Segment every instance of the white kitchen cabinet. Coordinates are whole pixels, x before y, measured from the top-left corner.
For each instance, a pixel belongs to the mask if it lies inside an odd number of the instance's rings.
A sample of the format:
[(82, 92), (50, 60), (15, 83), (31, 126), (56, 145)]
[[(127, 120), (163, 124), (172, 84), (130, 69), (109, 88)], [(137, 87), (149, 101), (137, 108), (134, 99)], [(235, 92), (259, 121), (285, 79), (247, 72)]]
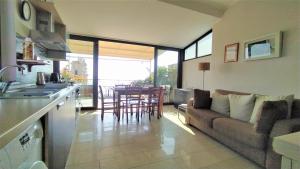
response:
[(58, 102), (47, 114), (46, 131), (47, 136), (45, 141), (46, 145), (45, 146), (46, 148), (45, 155), (48, 166), (49, 169), (64, 169), (66, 164), (71, 145), (75, 131), (75, 91), (71, 92), (61, 99)]

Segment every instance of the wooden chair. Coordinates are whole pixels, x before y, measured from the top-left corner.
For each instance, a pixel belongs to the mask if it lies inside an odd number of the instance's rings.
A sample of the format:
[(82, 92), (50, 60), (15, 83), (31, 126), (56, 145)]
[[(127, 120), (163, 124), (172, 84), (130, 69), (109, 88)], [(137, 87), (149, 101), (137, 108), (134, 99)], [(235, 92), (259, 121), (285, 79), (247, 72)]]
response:
[(112, 101), (111, 99), (109, 100), (104, 98), (103, 90), (101, 85), (99, 85), (99, 95), (101, 102), (101, 119), (103, 122), (104, 116), (104, 112), (107, 110), (113, 110), (113, 114), (115, 115), (116, 106), (116, 102)]
[(158, 120), (161, 116), (162, 118), (163, 112), (164, 97), (165, 89), (161, 88), (160, 94), (160, 98), (157, 107), (158, 105), (157, 109), (158, 107), (158, 116), (157, 114)]
[[(115, 85), (114, 88), (119, 88), (124, 89), (122, 88), (127, 89), (125, 88), (130, 87), (130, 85), (118, 84), (120, 85)], [(120, 100), (121, 98), (120, 102), (125, 101), (125, 97), (121, 96), (121, 97)], [(113, 94), (115, 94), (114, 92)], [(115, 98), (115, 97), (114, 96), (114, 98)]]
[(139, 121), (139, 117), (141, 105), (142, 99), (141, 95), (142, 93), (142, 88), (140, 87), (126, 87), (125, 90), (125, 101), (121, 102), (123, 103), (123, 116), (124, 118), (124, 113), (126, 113), (126, 119), (128, 124), (128, 111), (129, 109), (132, 116), (134, 114), (133, 109), (135, 109), (136, 116), (138, 123)]
[(142, 101), (142, 111), (141, 116), (146, 113), (149, 113), (149, 120), (151, 120), (151, 115), (154, 116), (155, 111), (157, 112), (157, 116), (158, 120), (161, 116), (163, 107), (164, 96), (163, 98), (163, 92), (164, 92), (162, 87), (156, 87), (154, 88), (149, 88), (148, 97)]

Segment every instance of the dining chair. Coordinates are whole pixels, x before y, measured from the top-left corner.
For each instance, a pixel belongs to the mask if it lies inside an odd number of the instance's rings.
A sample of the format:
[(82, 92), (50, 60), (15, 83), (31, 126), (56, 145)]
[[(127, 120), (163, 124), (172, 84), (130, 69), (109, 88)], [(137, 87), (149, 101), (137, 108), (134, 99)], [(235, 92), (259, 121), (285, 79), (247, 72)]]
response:
[[(119, 88), (124, 89), (131, 86), (132, 85), (118, 84), (113, 87), (115, 88)], [(125, 101), (125, 97), (123, 96), (121, 96), (120, 101), (120, 102)]]
[(163, 88), (161, 87), (152, 87), (154, 88), (149, 88), (147, 99), (146, 97), (142, 102), (142, 111), (141, 116), (146, 113), (149, 113), (149, 120), (151, 120), (151, 114), (153, 117), (156, 110), (157, 114), (157, 118), (160, 118), (162, 113), (163, 105)]
[(160, 88), (160, 96), (159, 101), (157, 106), (158, 110), (157, 108), (158, 113), (157, 116), (158, 119), (162, 117), (163, 113), (164, 96), (165, 90), (164, 88)]
[(106, 110), (113, 110), (113, 115), (115, 115), (116, 109), (116, 102), (112, 101), (111, 99), (107, 99), (105, 98), (103, 93), (103, 89), (101, 85), (99, 85), (99, 97), (101, 101), (101, 109), (100, 107), (101, 113), (101, 119), (103, 122), (104, 116), (104, 114)]
[(133, 110), (135, 109), (136, 116), (138, 123), (139, 121), (139, 117), (141, 105), (142, 99), (142, 88), (140, 87), (126, 87), (125, 90), (125, 101), (121, 102), (123, 103), (123, 119), (124, 117), (124, 113), (126, 113), (126, 120), (128, 124), (128, 115), (130, 109), (130, 113), (132, 116), (134, 112)]

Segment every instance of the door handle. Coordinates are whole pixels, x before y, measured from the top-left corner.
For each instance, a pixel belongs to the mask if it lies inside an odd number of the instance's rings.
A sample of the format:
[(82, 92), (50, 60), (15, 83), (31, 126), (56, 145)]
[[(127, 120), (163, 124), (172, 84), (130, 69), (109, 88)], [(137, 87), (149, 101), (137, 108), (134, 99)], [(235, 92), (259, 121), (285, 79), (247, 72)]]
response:
[(62, 103), (61, 101), (58, 105), (57, 103), (57, 110), (59, 110), (59, 108), (63, 106), (65, 104), (64, 100)]

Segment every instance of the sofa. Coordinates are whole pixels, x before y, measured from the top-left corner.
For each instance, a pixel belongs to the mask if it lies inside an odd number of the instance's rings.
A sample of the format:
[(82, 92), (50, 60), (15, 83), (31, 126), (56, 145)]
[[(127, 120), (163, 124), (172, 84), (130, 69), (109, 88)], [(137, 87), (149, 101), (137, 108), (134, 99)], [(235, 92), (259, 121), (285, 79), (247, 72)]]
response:
[[(287, 119), (276, 120), (269, 133), (260, 133), (255, 130), (253, 124), (235, 119), (229, 117), (209, 109), (197, 109), (193, 107), (194, 103), (193, 98), (189, 100), (188, 105), (187, 111), (185, 116), (187, 124), (191, 125), (197, 128), (206, 134), (240, 154), (246, 158), (254, 162), (260, 166), (267, 169), (281, 169), (281, 156), (273, 151), (272, 144), (273, 138), (277, 136), (288, 134), (293, 132), (300, 131), (300, 99), (293, 99), (291, 118)], [(217, 89), (219, 90), (214, 91), (224, 95), (233, 94), (238, 94), (245, 95), (249, 93), (246, 93)]]

